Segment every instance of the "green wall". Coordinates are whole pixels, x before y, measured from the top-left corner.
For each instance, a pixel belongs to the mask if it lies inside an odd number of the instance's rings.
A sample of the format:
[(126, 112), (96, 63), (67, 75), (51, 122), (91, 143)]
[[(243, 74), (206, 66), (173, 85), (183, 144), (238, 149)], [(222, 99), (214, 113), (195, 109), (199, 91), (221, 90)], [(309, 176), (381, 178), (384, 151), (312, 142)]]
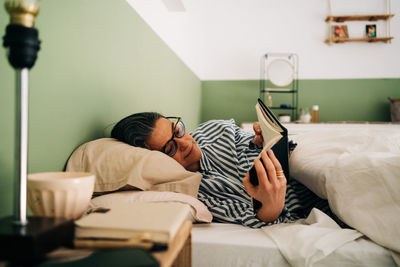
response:
[[(319, 105), (319, 115), (320, 121), (390, 121), (390, 109), (388, 97), (400, 98), (400, 79), (336, 79), (332, 80), (299, 80), (299, 108), (308, 107), (311, 109), (312, 105)], [(202, 100), (201, 105), (202, 115), (201, 120), (206, 121), (210, 119), (225, 119), (234, 118), (239, 125), (243, 122), (253, 121), (257, 120), (254, 107), (259, 96), (259, 81), (253, 80), (245, 81), (202, 81)], [(291, 99), (284, 99), (289, 95), (285, 94), (272, 94), (274, 106), (280, 103), (291, 103)], [(276, 114), (281, 113), (276, 110)]]
[[(73, 149), (84, 142), (103, 136), (105, 127), (134, 112), (147, 111), (157, 111), (167, 115), (181, 115), (190, 130), (198, 124), (200, 117), (201, 82), (136, 13), (124, 0), (40, 0), (41, 10), (36, 22), (42, 44), (36, 64), (30, 72), (29, 172), (54, 171), (61, 171)], [(15, 111), (14, 104), (15, 96), (14, 71), (7, 62), (5, 48), (0, 48), (0, 205), (0, 217), (12, 214), (14, 169), (16, 168), (13, 154), (15, 141), (14, 122)], [(0, 30), (3, 37), (9, 18), (2, 5), (0, 11)]]

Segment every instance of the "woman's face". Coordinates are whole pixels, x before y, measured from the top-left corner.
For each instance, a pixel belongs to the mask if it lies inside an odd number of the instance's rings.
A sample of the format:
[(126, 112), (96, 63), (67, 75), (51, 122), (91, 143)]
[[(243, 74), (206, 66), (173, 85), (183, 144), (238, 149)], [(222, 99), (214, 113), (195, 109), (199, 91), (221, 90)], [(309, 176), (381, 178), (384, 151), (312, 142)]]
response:
[[(185, 132), (184, 136), (180, 138), (174, 138), (177, 144), (177, 150), (174, 156), (171, 156), (186, 169), (190, 171), (198, 171), (200, 168), (200, 163), (201, 153), (200, 149), (191, 135), (187, 132)], [(152, 150), (162, 151), (162, 149), (166, 144), (173, 136), (172, 129), (172, 122), (165, 118), (161, 118), (156, 121), (154, 129), (146, 143)]]

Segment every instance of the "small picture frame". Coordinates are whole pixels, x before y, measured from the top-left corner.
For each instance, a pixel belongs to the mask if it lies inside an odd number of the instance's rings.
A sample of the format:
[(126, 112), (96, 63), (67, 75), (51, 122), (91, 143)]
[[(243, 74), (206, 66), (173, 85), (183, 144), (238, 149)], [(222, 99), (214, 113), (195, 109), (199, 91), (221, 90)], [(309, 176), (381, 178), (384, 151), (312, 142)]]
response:
[(366, 26), (366, 37), (369, 38), (375, 38), (376, 36), (376, 24), (369, 24), (367, 25)]
[(333, 25), (331, 29), (332, 31), (332, 37), (335, 38), (349, 38), (348, 30), (347, 25)]

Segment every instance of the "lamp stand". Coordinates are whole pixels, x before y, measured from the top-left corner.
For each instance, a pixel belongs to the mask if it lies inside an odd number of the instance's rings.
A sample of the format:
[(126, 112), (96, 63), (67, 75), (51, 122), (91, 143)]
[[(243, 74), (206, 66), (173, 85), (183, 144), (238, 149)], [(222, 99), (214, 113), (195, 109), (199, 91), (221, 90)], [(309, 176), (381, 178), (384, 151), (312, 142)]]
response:
[(22, 69), (16, 69), (16, 91), (15, 112), (16, 116), (15, 119), (16, 123), (15, 125), (18, 142), (15, 143), (15, 149), (14, 153), (16, 162), (19, 162), (19, 167), (17, 173), (19, 179), (15, 179), (14, 183), (14, 214), (16, 223), (23, 226), (27, 224), (26, 211), (27, 213), (27, 188), (28, 144), (28, 107), (29, 99), (28, 94), (29, 72), (27, 67)]
[(18, 164), (17, 179), (15, 179), (14, 194), (15, 198), (14, 205), (14, 216), (0, 219), (0, 260), (5, 260), (19, 264), (30, 264), (42, 260), (46, 253), (60, 246), (71, 246), (74, 233), (74, 228), (73, 221), (60, 218), (38, 217), (27, 217), (27, 177), (28, 155), (28, 80), (29, 70), (34, 64), (37, 57), (37, 53), (40, 48), (40, 42), (38, 38), (38, 31), (32, 27), (28, 27), (10, 22), (6, 29), (6, 34), (4, 37), (4, 46), (9, 49), (8, 58), (10, 63), (16, 71), (16, 135), (18, 140), (15, 145), (15, 159)]

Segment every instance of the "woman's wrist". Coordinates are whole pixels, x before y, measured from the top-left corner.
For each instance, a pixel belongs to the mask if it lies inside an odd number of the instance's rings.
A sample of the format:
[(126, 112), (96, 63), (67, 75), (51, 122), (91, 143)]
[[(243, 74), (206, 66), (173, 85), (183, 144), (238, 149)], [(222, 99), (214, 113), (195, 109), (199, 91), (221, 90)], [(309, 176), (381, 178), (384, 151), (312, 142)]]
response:
[(258, 219), (267, 223), (272, 222), (278, 219), (284, 207), (280, 208), (276, 208), (272, 209), (266, 205), (263, 205), (258, 211), (256, 216)]

